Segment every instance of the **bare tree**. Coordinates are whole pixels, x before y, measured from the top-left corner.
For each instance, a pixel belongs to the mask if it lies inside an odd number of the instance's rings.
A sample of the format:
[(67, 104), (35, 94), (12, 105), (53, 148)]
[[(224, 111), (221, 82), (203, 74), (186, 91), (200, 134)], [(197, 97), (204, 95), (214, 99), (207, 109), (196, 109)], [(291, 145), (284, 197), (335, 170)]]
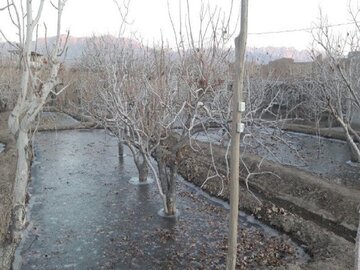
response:
[[(170, 106), (176, 97), (174, 90), (166, 88), (170, 85), (175, 83), (170, 81), (169, 72), (171, 68), (171, 62), (163, 47), (156, 49), (151, 49), (144, 47), (136, 49), (118, 39), (112, 40), (101, 38), (94, 38), (86, 52), (86, 59), (83, 64), (90, 68), (96, 67), (92, 77), (97, 77), (94, 91), (85, 103), (88, 107), (87, 111), (98, 121), (128, 146), (132, 153), (139, 172), (139, 181), (146, 181), (148, 173), (148, 167), (152, 167), (161, 195), (165, 197), (162, 191), (166, 188), (162, 183), (158, 174), (150, 160), (160, 142), (167, 133), (168, 129), (176, 116), (176, 107)], [(160, 164), (159, 171), (167, 171)]]
[[(175, 189), (178, 165), (181, 160), (180, 152), (188, 142), (195, 148), (192, 144), (194, 134), (204, 131), (211, 127), (220, 127), (227, 124), (228, 103), (227, 86), (231, 78), (230, 49), (226, 45), (231, 38), (226, 18), (220, 10), (211, 10), (209, 6), (204, 6), (200, 15), (200, 27), (198, 40), (194, 39), (195, 34), (190, 21), (186, 21), (187, 34), (177, 35), (176, 26), (173, 24), (177, 48), (175, 52), (169, 49), (164, 42), (153, 49), (137, 44), (133, 48), (125, 43), (115, 45), (117, 41), (95, 39), (85, 54), (88, 62), (87, 66), (93, 73), (92, 78), (96, 77), (92, 88), (96, 90), (88, 101), (88, 112), (93, 111), (99, 120), (123, 141), (127, 144), (132, 151), (140, 172), (147, 165), (152, 170), (164, 204), (164, 211), (166, 215), (174, 215), (176, 211), (176, 194)], [(151, 155), (155, 155), (157, 160), (157, 167), (150, 161)], [(168, 140), (173, 131), (179, 136), (171, 136), (172, 144)], [(190, 10), (189, 2), (186, 9)], [(227, 98), (225, 103), (222, 98)]]
[(9, 55), (2, 54), (0, 61), (0, 112), (5, 111), (12, 110), (14, 107), (17, 99), (17, 95), (16, 86), (19, 75), (19, 71), (17, 67), (17, 62), (13, 61)]
[[(88, 44), (82, 64), (85, 69), (92, 73), (91, 77), (94, 79), (87, 88), (88, 97), (84, 100), (87, 107), (86, 111), (97, 121), (108, 129), (124, 143), (128, 146), (132, 153), (139, 173), (139, 182), (146, 182), (148, 175), (148, 165), (145, 156), (147, 150), (150, 146), (150, 139), (143, 127), (145, 127), (141, 121), (146, 119), (146, 114), (149, 113), (147, 105), (146, 94), (141, 84), (142, 78), (146, 72), (148, 61), (143, 58), (146, 54), (139, 50), (139, 55), (135, 56), (136, 53), (131, 44), (127, 44), (125, 40), (113, 38), (114, 37), (94, 37)], [(147, 130), (152, 129), (147, 125)]]
[[(343, 130), (352, 155), (352, 161), (360, 162), (360, 150), (359, 145), (355, 142), (360, 142), (360, 136), (353, 128), (351, 124), (353, 118), (360, 109), (360, 91), (359, 76), (360, 58), (358, 55), (360, 29), (357, 20), (358, 10), (355, 14), (350, 8), (350, 16), (354, 23), (354, 29), (343, 34), (339, 34), (332, 31), (329, 27), (326, 18), (321, 14), (318, 30), (313, 33), (314, 43), (313, 56), (317, 65), (316, 67), (314, 84), (317, 91), (317, 99), (321, 101), (326, 109), (333, 117)], [(316, 55), (320, 53), (324, 54), (324, 58)], [(346, 59), (346, 52), (348, 55)]]
[[(25, 226), (25, 203), (26, 191), (29, 175), (30, 140), (29, 135), (33, 122), (45, 103), (49, 94), (54, 91), (59, 82), (58, 74), (60, 68), (59, 55), (61, 55), (61, 19), (66, 0), (58, 0), (54, 6), (57, 10), (57, 29), (56, 40), (52, 51), (49, 55), (46, 62), (35, 62), (36, 53), (32, 51), (32, 43), (37, 26), (42, 14), (45, 1), (40, 1), (34, 14), (34, 2), (29, 0), (19, 2), (9, 1), (7, 8), (11, 21), (16, 28), (19, 39), (17, 44), (12, 43), (20, 60), (20, 84), (18, 88), (18, 98), (14, 108), (9, 117), (8, 123), (11, 133), (15, 136), (17, 145), (18, 157), (16, 176), (14, 187), (12, 224), (15, 237), (20, 235), (15, 234)], [(6, 38), (3, 32), (0, 33)]]
[[(360, 82), (359, 78), (360, 66), (360, 57), (359, 53), (360, 37), (360, 26), (358, 21), (358, 17), (360, 12), (359, 8), (353, 9), (350, 0), (348, 5), (349, 15), (353, 28), (343, 33), (336, 32), (330, 28), (326, 17), (320, 11), (320, 18), (318, 24), (318, 30), (313, 32), (314, 43), (314, 47), (312, 51), (316, 66), (314, 82), (313, 83), (316, 87), (316, 97), (323, 105), (340, 126), (344, 132), (346, 140), (351, 152), (353, 162), (360, 162), (360, 137), (357, 131), (352, 127), (352, 120), (358, 116), (360, 109)], [(355, 260), (354, 269), (360, 269), (360, 259), (359, 243), (360, 223), (359, 223), (356, 240), (355, 251)]]

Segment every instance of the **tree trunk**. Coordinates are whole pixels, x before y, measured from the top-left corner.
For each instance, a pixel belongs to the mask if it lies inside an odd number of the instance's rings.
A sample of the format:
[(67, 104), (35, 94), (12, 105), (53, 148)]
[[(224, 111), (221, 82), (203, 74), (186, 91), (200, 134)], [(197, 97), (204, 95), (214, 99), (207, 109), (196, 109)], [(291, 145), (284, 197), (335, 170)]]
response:
[(120, 164), (122, 164), (124, 160), (124, 148), (123, 143), (119, 141), (118, 144), (118, 156)]
[(148, 166), (148, 165), (143, 153), (141, 153), (139, 152), (134, 158), (136, 166), (138, 170), (139, 176), (139, 182), (146, 182), (148, 177), (148, 171), (149, 173)]
[(140, 166), (140, 169), (138, 166), (139, 174), (139, 182), (146, 182), (148, 177), (148, 166), (145, 160), (144, 160)]
[(345, 129), (345, 131), (346, 139), (351, 151), (351, 161), (356, 162), (360, 162), (360, 150), (358, 146), (354, 141), (354, 140), (350, 134), (349, 133), (348, 129)]
[(360, 270), (360, 223), (359, 221), (357, 232), (356, 242), (355, 249), (355, 265), (354, 269), (356, 270)]
[(28, 182), (29, 176), (29, 143), (28, 132), (24, 131), (20, 129), (17, 135), (17, 148), (18, 154), (17, 169), (15, 181), (14, 186), (14, 204), (13, 202), (14, 207), (12, 225), (15, 226), (15, 230), (20, 230), (24, 227), (25, 221), (25, 206), (26, 190)]
[(165, 196), (165, 198), (163, 198), (164, 210), (165, 215), (172, 216), (176, 214), (176, 187), (177, 165), (174, 157), (172, 157), (172, 161), (166, 163), (164, 154), (162, 150), (158, 148), (157, 153), (157, 158), (159, 177), (161, 185), (161, 189)]
[(163, 212), (168, 216), (172, 216), (176, 215), (176, 197), (175, 193), (168, 193), (170, 194), (166, 194), (166, 208), (163, 208), (167, 210)]
[(165, 193), (166, 199), (166, 208), (165, 214), (169, 216), (172, 216), (176, 214), (176, 170), (171, 170), (170, 168), (170, 174), (168, 175), (167, 176), (168, 179), (166, 179), (167, 185), (167, 189)]
[(345, 133), (347, 143), (350, 148), (351, 154), (351, 160), (354, 162), (360, 162), (360, 150), (358, 146), (355, 142), (349, 131), (349, 127), (351, 131), (352, 130), (350, 126), (350, 124), (346, 124), (340, 117), (337, 117), (338, 122), (340, 123)]
[(124, 154), (124, 150), (123, 143), (119, 141), (118, 144), (118, 152), (119, 158), (122, 158)]

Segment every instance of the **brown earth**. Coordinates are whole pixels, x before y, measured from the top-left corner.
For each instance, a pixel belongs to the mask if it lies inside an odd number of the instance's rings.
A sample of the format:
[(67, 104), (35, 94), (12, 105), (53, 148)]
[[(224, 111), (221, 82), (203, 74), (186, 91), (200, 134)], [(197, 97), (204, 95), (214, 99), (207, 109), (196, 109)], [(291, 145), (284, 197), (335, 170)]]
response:
[[(296, 132), (303, 133), (311, 135), (318, 135), (322, 137), (342, 140), (346, 140), (346, 137), (342, 128), (343, 127), (331, 127), (333, 128), (325, 127), (317, 128), (312, 125), (288, 123), (284, 125), (283, 130), (291, 131)], [(357, 128), (356, 130), (360, 135), (360, 133)], [(356, 138), (354, 138), (355, 140), (356, 142)]]
[[(241, 157), (251, 172), (261, 173), (248, 178), (249, 191), (246, 187), (245, 179), (248, 174), (244, 165), (240, 166), (241, 180), (240, 209), (255, 216), (262, 221), (286, 233), (299, 243), (304, 245), (312, 257), (311, 261), (301, 268), (306, 269), (353, 269), (354, 240), (358, 219), (358, 206), (360, 202), (360, 192), (347, 189), (337, 185), (333, 185), (326, 181), (315, 176), (292, 167), (283, 166), (272, 162), (263, 161), (258, 157), (245, 154)], [(225, 200), (229, 200), (228, 182), (225, 178), (216, 177), (203, 184), (208, 175), (208, 169), (213, 167), (209, 158), (210, 154), (209, 146), (205, 143), (198, 143), (198, 152), (194, 152), (190, 147), (185, 147), (182, 153), (182, 162), (179, 170), (180, 174), (189, 181), (199, 186), (211, 194)], [(226, 175), (225, 149), (213, 146), (217, 168), (221, 176)], [(261, 164), (260, 169), (257, 164)]]
[(8, 112), (4, 113), (0, 113), (0, 142), (5, 145), (4, 151), (0, 153), (0, 269), (6, 269), (6, 265), (9, 265), (11, 258), (8, 254), (13, 252), (12, 243), (12, 237), (8, 233), (8, 227), (11, 219), (12, 199), (13, 186), (15, 177), (16, 166), (17, 162), (17, 155), (15, 141), (13, 137), (8, 130), (7, 125), (7, 120), (9, 116)]

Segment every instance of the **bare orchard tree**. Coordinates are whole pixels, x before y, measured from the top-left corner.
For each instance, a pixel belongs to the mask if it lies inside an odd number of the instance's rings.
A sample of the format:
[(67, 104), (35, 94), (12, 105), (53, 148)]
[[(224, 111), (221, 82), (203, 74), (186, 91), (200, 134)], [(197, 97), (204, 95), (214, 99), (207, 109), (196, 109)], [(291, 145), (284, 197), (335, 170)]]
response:
[(19, 76), (19, 71), (17, 67), (17, 61), (13, 61), (9, 55), (2, 54), (0, 61), (0, 112), (5, 111), (11, 110), (14, 108), (17, 98), (17, 93), (16, 88)]
[[(317, 98), (325, 105), (327, 110), (342, 128), (345, 134), (352, 156), (352, 161), (356, 162), (360, 162), (360, 146), (355, 142), (360, 142), (360, 136), (353, 128), (351, 124), (353, 117), (359, 113), (360, 109), (360, 82), (359, 78), (360, 64), (360, 56), (358, 50), (359, 46), (360, 30), (357, 17), (358, 11), (355, 14), (350, 8), (350, 14), (354, 24), (354, 29), (343, 34), (334, 33), (329, 27), (326, 18), (321, 16), (318, 30), (313, 33), (314, 43), (313, 55), (316, 63), (316, 71), (314, 83), (317, 89)], [(315, 55), (317, 52), (324, 53), (324, 58)]]
[[(181, 152), (184, 147), (189, 144), (195, 152), (200, 150), (194, 141), (195, 135), (202, 132), (206, 134), (210, 128), (225, 129), (227, 125), (224, 121), (228, 114), (227, 105), (228, 97), (226, 93), (228, 84), (231, 79), (230, 49), (228, 44), (233, 34), (229, 28), (229, 16), (217, 8), (213, 9), (208, 5), (202, 5), (198, 18), (195, 22), (190, 20), (190, 2), (186, 1), (186, 14), (180, 14), (178, 25), (170, 13), (169, 15), (173, 30), (176, 47), (175, 51), (167, 49), (175, 64), (170, 65), (171, 69), (166, 69), (162, 62), (156, 62), (158, 71), (156, 80), (160, 85), (155, 84), (156, 88), (152, 87), (154, 94), (157, 89), (165, 89), (160, 93), (156, 94), (165, 107), (173, 111), (167, 119), (164, 131), (159, 141), (155, 153), (158, 165), (159, 180), (165, 197), (165, 214), (170, 215), (176, 214), (176, 181), (178, 168), (181, 163)], [(168, 91), (174, 92), (175, 98), (165, 98)], [(164, 71), (168, 79), (164, 80)], [(215, 174), (219, 176), (215, 167)], [(171, 132), (173, 136), (168, 136)], [(212, 174), (207, 177), (212, 178)]]
[(175, 211), (169, 202), (173, 201), (173, 189), (175, 185), (163, 178), (168, 174), (167, 164), (162, 159), (158, 159), (157, 169), (151, 161), (151, 156), (155, 153), (160, 154), (159, 146), (169, 133), (169, 130), (184, 106), (176, 106), (175, 101), (178, 97), (175, 78), (171, 73), (172, 65), (169, 54), (163, 46), (152, 49), (145, 47), (135, 49), (120, 40), (105, 37), (100, 38), (94, 38), (87, 48), (83, 64), (87, 68), (92, 70), (92, 78), (96, 78), (93, 84), (86, 88), (89, 93), (88, 98), (85, 102), (88, 106), (87, 110), (97, 121), (108, 129), (130, 148), (139, 172), (139, 181), (146, 181), (149, 165), (152, 170), (164, 203), (165, 214), (172, 215)]
[[(342, 128), (345, 134), (347, 143), (351, 152), (353, 162), (360, 162), (360, 135), (352, 128), (352, 122), (353, 118), (358, 116), (360, 111), (360, 57), (359, 53), (360, 37), (360, 28), (358, 16), (360, 12), (359, 8), (353, 9), (351, 6), (351, 1), (349, 1), (349, 13), (353, 28), (345, 33), (335, 33), (328, 25), (327, 19), (321, 13), (319, 24), (319, 29), (313, 33), (314, 43), (313, 56), (317, 65), (316, 75), (314, 84), (317, 86), (317, 97), (325, 105), (327, 110)], [(359, 246), (360, 228), (359, 222), (357, 233), (355, 249), (355, 256), (354, 269), (360, 270), (360, 250)], [(319, 51), (324, 57), (318, 56)]]
[[(143, 74), (148, 73), (147, 66), (146, 51), (138, 50), (137, 55), (131, 44), (127, 44), (125, 40), (107, 36), (101, 37), (93, 37), (88, 43), (83, 57), (82, 66), (89, 74), (90, 80), (86, 83), (90, 83), (86, 88), (87, 93), (84, 104), (87, 112), (98, 122), (119, 138), (120, 143), (125, 143), (129, 148), (133, 155), (135, 163), (139, 173), (139, 182), (146, 182), (148, 175), (148, 165), (145, 156), (150, 146), (150, 140), (151, 136), (147, 136), (144, 130), (142, 120), (146, 120), (150, 108), (146, 107), (147, 103), (147, 97), (141, 84)], [(147, 125), (145, 128), (154, 130)]]
[[(175, 53), (162, 43), (158, 48), (150, 49), (144, 46), (140, 49), (134, 49), (123, 43), (120, 47), (112, 45), (108, 42), (92, 46), (93, 53), (87, 51), (86, 56), (92, 59), (87, 66), (97, 78), (91, 88), (95, 90), (93, 97), (89, 99), (89, 111), (95, 111), (98, 120), (103, 119), (103, 125), (107, 127), (130, 147), (135, 152), (135, 158), (140, 153), (142, 165), (145, 158), (153, 173), (163, 200), (165, 215), (176, 215), (176, 185), (177, 169), (181, 160), (180, 152), (187, 143), (192, 144), (194, 134), (205, 131), (210, 127), (219, 127), (223, 126), (224, 111), (219, 111), (219, 105), (228, 106), (221, 99), (222, 90), (227, 89), (227, 84), (231, 77), (231, 70), (229, 56), (230, 50), (226, 45), (231, 38), (228, 28), (228, 22), (220, 10), (212, 10), (207, 6), (202, 9), (199, 24), (201, 28), (198, 35), (193, 31), (191, 21), (186, 21), (187, 35), (180, 34), (175, 36), (177, 47)], [(156, 169), (150, 159), (152, 154), (156, 155), (157, 164)], [(169, 136), (174, 130), (178, 136)], [(177, 33), (175, 24), (173, 23), (174, 33)], [(194, 41), (193, 36), (198, 36), (199, 40)]]
[(299, 159), (303, 159), (297, 151), (297, 147), (289, 141), (283, 128), (295, 121), (311, 120), (318, 123), (323, 108), (320, 102), (313, 97), (314, 93), (314, 86), (308, 77), (300, 78), (295, 78), (291, 77), (285, 81), (272, 74), (262, 74), (261, 67), (256, 64), (247, 63), (245, 70), (244, 93), (244, 99), (246, 109), (242, 115), (242, 120), (245, 124), (245, 129), (242, 141), (242, 146), (245, 152), (259, 155), (260, 152), (263, 158), (273, 160), (285, 165), (297, 166), (300, 164), (285, 164), (275, 153), (279, 144), (288, 147), (294, 151)]
[(17, 44), (13, 44), (20, 60), (20, 84), (18, 87), (18, 98), (15, 106), (9, 117), (8, 123), (10, 131), (16, 138), (18, 157), (16, 176), (14, 187), (13, 204), (13, 216), (11, 222), (15, 233), (22, 229), (25, 224), (25, 203), (26, 191), (29, 175), (29, 156), (30, 146), (29, 135), (33, 122), (45, 103), (48, 96), (55, 88), (59, 83), (58, 75), (60, 67), (59, 58), (61, 42), (61, 19), (66, 0), (58, 0), (56, 6), (54, 6), (57, 10), (57, 32), (56, 41), (52, 51), (47, 60), (47, 64), (43, 63), (34, 62), (34, 52), (32, 55), (32, 50), (33, 34), (36, 29), (42, 14), (45, 0), (41, 0), (36, 8), (36, 12), (34, 14), (34, 1), (28, 0), (19, 2), (12, 1), (8, 1), (7, 11), (10, 15), (10, 19), (16, 28), (19, 39)]

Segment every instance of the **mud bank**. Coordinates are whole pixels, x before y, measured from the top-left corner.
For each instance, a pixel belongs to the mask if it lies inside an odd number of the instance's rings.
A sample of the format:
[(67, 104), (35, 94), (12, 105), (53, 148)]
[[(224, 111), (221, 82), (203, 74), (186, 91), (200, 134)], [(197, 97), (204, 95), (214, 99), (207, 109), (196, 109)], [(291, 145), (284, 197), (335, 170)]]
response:
[[(241, 179), (240, 209), (256, 217), (266, 223), (288, 234), (296, 241), (304, 245), (312, 257), (311, 261), (301, 268), (306, 269), (353, 269), (354, 240), (358, 218), (357, 209), (360, 202), (360, 192), (352, 191), (342, 187), (330, 184), (308, 173), (290, 167), (282, 166), (272, 162), (262, 161), (260, 170), (258, 166), (262, 160), (257, 156), (246, 155), (242, 158), (252, 172), (272, 172), (258, 174), (248, 180), (250, 189), (257, 198), (247, 191), (244, 180), (247, 174), (244, 165), (240, 167)], [(189, 181), (199, 186), (211, 194), (225, 200), (229, 199), (228, 181), (218, 178), (212, 179), (203, 184), (208, 175), (208, 169), (212, 167), (209, 148), (206, 143), (199, 143), (200, 149), (195, 153), (189, 147), (185, 147), (182, 153), (183, 158), (178, 172)], [(225, 149), (213, 145), (217, 167), (221, 175), (226, 175)]]
[[(288, 123), (290, 124), (285, 124), (283, 128), (282, 129), (284, 130), (302, 133), (312, 135), (318, 135), (326, 138), (330, 138), (342, 140), (346, 141), (346, 137), (342, 128), (340, 127), (335, 127), (331, 128), (323, 127), (318, 129), (310, 125), (298, 124), (294, 124)], [(358, 130), (356, 131), (360, 134)], [(355, 141), (357, 141), (356, 139), (355, 137)]]
[(42, 112), (40, 116), (40, 122), (35, 124), (33, 128), (34, 130), (41, 131), (57, 131), (66, 130), (81, 129), (85, 129), (94, 128), (96, 125), (92, 122), (87, 121), (85, 122), (81, 122), (75, 119), (71, 116), (65, 113), (61, 112), (49, 111), (45, 111), (47, 112)]
[(13, 137), (8, 130), (7, 125), (7, 120), (9, 116), (8, 112), (4, 113), (0, 113), (0, 142), (4, 146), (3, 150), (0, 154), (0, 269), (8, 269), (11, 263), (12, 257), (15, 247), (15, 243), (13, 243), (11, 235), (8, 234), (8, 229), (11, 217), (13, 185), (15, 177), (17, 158), (16, 145)]

